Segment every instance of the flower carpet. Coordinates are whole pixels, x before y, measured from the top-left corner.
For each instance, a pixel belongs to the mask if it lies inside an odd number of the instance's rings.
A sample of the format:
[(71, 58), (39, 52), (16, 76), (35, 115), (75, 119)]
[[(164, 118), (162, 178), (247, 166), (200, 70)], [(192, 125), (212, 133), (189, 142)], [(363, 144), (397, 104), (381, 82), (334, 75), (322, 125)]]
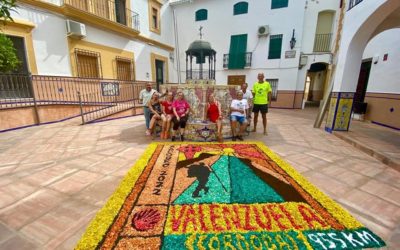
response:
[(96, 216), (77, 245), (76, 249), (219, 249), (352, 249), (377, 248), (385, 246), (384, 242), (331, 199), (319, 190), (264, 145), (258, 142), (234, 143), (152, 143), (142, 156), (130, 170), (116, 191)]

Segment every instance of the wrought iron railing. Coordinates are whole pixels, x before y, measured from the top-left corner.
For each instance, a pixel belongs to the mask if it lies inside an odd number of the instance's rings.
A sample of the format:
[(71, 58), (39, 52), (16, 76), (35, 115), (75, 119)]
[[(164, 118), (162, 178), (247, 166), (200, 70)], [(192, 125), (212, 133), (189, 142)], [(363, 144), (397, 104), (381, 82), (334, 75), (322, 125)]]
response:
[(0, 73), (0, 109), (5, 108), (28, 106), (27, 103), (30, 105), (34, 105), (34, 95), (31, 80), (31, 76), (27, 74), (8, 74)]
[(313, 52), (329, 52), (331, 51), (331, 47), (332, 33), (327, 33), (329, 34), (316, 34), (315, 37)]
[(75, 8), (95, 15), (126, 26), (139, 31), (140, 27), (139, 18), (139, 14), (129, 9), (124, 6), (121, 6), (119, 1), (103, 0), (64, 0), (64, 4)]
[(98, 85), (96, 90), (90, 93), (82, 94), (79, 90), (77, 93), (81, 112), (82, 124), (86, 124), (98, 120), (106, 118), (117, 113), (129, 110), (133, 110), (134, 114), (137, 114), (137, 109), (143, 105), (139, 101), (139, 94), (141, 90), (146, 88), (147, 81), (133, 84), (126, 84), (120, 81), (110, 81), (108, 82), (102, 82)]
[[(135, 113), (140, 110), (139, 95), (140, 91), (145, 88), (147, 82), (139, 81), (124, 81), (113, 79), (101, 79), (51, 76), (8, 74), (0, 74), (0, 109), (16, 108), (34, 106), (37, 114), (37, 107), (44, 105), (81, 105), (82, 109), (81, 115), (86, 123), (121, 111), (133, 108)], [(155, 86), (155, 82), (151, 83)]]
[[(245, 52), (247, 53), (228, 54), (224, 54), (223, 59), (223, 68), (247, 68), (251, 67), (252, 59), (252, 52)], [(233, 59), (234, 61), (234, 62), (232, 61)]]
[(352, 9), (354, 7), (363, 1), (364, 0), (350, 0), (349, 5), (349, 6), (348, 10)]

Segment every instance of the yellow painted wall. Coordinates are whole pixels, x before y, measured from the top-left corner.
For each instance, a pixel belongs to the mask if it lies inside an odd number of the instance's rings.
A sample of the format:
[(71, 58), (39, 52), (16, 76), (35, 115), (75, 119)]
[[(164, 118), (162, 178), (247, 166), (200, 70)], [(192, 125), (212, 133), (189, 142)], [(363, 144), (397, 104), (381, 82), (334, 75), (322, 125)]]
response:
[[(106, 46), (85, 41), (76, 39), (69, 38), (68, 40), (70, 57), (71, 61), (71, 68), (74, 76), (78, 76), (76, 64), (75, 49), (79, 49), (91, 51), (100, 53), (101, 61), (102, 74), (103, 78), (115, 79), (117, 78), (116, 59), (117, 56), (132, 59), (134, 59), (134, 53), (129, 51), (122, 50)], [(134, 79), (136, 79), (135, 74), (135, 70), (136, 68), (134, 64)]]
[(7, 21), (4, 26), (3, 23), (0, 23), (0, 28), (2, 32), (3, 33), (7, 35), (15, 36), (24, 38), (26, 50), (27, 61), (29, 70), (32, 74), (36, 74), (38, 73), (33, 45), (32, 33), (30, 32), (35, 28), (35, 24), (28, 21), (16, 19), (14, 19), (14, 22), (11, 22)]

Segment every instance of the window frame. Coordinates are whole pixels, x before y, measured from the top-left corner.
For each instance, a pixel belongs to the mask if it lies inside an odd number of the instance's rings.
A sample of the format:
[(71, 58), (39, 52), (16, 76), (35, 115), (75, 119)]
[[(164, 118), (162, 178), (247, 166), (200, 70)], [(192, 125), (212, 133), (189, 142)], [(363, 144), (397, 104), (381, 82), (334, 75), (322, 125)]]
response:
[[(283, 35), (284, 34), (279, 34), (275, 35), (270, 35), (269, 47), (268, 54), (268, 59), (272, 59), (270, 60), (277, 59), (281, 59), (282, 53)], [(278, 55), (278, 53), (271, 49), (273, 45), (272, 40), (279, 39), (280, 39), (280, 46), (279, 53), (279, 57), (277, 57)], [(273, 55), (272, 53), (271, 51), (273, 51)], [(275, 54), (276, 52), (276, 56)]]
[[(233, 15), (238, 15), (247, 14), (248, 12), (248, 4), (249, 6), (248, 2), (242, 1), (243, 2), (239, 2), (235, 4), (234, 3), (233, 10)], [(241, 9), (242, 8), (244, 9)]]
[[(134, 81), (135, 79), (134, 64), (134, 60), (126, 57), (116, 56), (115, 60), (116, 62), (116, 70), (117, 76), (115, 77), (119, 80), (124, 81)], [(118, 66), (119, 65), (118, 62), (127, 63), (131, 64), (129, 66), (130, 70), (129, 79), (123, 79), (122, 74), (121, 76), (121, 71)]]
[[(76, 69), (77, 77), (86, 78), (94, 78), (92, 79), (98, 78), (102, 79), (102, 73), (101, 58), (101, 54), (98, 52), (75, 48), (74, 51), (76, 62)], [(96, 59), (97, 77), (82, 75), (82, 73), (80, 70), (82, 66), (80, 62), (79, 61), (79, 55), (91, 57), (97, 58)]]
[[(206, 9), (200, 9), (196, 11), (195, 14), (195, 19), (196, 23), (198, 21), (204, 21), (208, 19), (208, 10)], [(200, 17), (202, 13), (205, 13), (205, 19), (203, 16), (203, 19), (200, 19)]]
[[(149, 30), (152, 32), (159, 34), (161, 34), (161, 20), (160, 15), (161, 9), (161, 5), (158, 1), (150, 0), (148, 6), (149, 4)], [(154, 21), (154, 17), (156, 18), (155, 23)], [(155, 9), (156, 13), (154, 13), (153, 9), (154, 11)]]

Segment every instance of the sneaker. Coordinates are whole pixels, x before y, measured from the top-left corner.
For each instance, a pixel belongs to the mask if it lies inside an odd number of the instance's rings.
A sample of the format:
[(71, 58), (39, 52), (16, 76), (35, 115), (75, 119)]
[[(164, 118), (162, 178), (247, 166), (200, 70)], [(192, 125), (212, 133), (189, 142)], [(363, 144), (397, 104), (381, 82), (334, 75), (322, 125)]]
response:
[(184, 141), (184, 135), (181, 135), (180, 137), (181, 141)]
[(146, 136), (150, 136), (151, 135), (150, 130), (146, 130), (146, 134), (145, 132)]
[(171, 139), (172, 142), (176, 141), (175, 140), (175, 136), (172, 136)]
[(237, 139), (241, 141), (243, 141), (244, 140), (242, 136), (240, 135), (236, 137), (238, 138)]

